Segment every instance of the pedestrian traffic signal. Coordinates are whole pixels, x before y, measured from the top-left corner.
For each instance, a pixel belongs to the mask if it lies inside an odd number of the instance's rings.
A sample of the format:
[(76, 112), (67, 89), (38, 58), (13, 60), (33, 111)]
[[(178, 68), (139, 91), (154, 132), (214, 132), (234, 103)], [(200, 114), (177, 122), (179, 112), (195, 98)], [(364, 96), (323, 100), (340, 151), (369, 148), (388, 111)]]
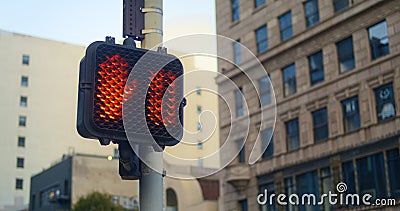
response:
[(119, 45), (106, 42), (94, 42), (87, 48), (86, 54), (80, 63), (77, 129), (80, 135), (86, 138), (98, 138), (102, 144), (107, 144), (110, 140), (118, 142), (127, 140), (127, 135), (134, 138), (136, 143), (145, 144), (152, 144), (147, 135), (151, 135), (159, 146), (172, 146), (179, 142), (183, 133), (183, 108), (184, 104), (183, 93), (183, 66), (177, 57), (165, 53), (136, 48), (132, 46)]

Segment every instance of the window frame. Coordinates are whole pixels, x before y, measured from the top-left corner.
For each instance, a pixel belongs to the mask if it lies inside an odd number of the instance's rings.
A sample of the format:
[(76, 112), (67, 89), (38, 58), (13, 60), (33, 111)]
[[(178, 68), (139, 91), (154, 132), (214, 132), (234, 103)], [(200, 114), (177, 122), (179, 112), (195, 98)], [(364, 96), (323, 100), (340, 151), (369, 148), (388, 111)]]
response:
[[(309, 28), (319, 23), (320, 22), (319, 9), (319, 5), (318, 0), (309, 0), (305, 2), (304, 1), (303, 5), (305, 17), (306, 23), (306, 28)], [(312, 12), (314, 13), (307, 14), (307, 4), (314, 5), (312, 6), (316, 7), (316, 11)], [(317, 18), (316, 22), (310, 22), (310, 18), (314, 17), (315, 15)]]
[(239, 89), (235, 90), (234, 94), (235, 102), (235, 111), (236, 117), (240, 117), (244, 115), (243, 101), (243, 97), (244, 97), (242, 92), (242, 88), (240, 86)]
[(259, 79), (258, 80), (259, 89), (260, 99), (260, 107), (263, 107), (272, 103), (271, 88), (271, 82), (269, 76), (265, 76)]
[[(300, 136), (299, 119), (297, 116), (296, 118), (289, 120), (285, 122), (286, 136), (286, 145), (287, 152), (295, 151), (296, 150), (300, 149), (301, 142), (300, 140)], [(297, 129), (292, 131), (289, 134), (289, 129), (292, 125), (291, 124), (295, 125)], [(292, 144), (289, 144), (290, 143)]]
[[(323, 107), (325, 108), (321, 108), (312, 112), (313, 126), (313, 133), (314, 143), (320, 142), (325, 140), (329, 139), (329, 119), (328, 114), (327, 107)], [(321, 129), (325, 129), (326, 131), (327, 136), (321, 139), (317, 139), (317, 134), (316, 136), (317, 131), (320, 131)], [(316, 125), (316, 120), (319, 114), (317, 113), (321, 113), (322, 111), (324, 114), (325, 122), (319, 123), (321, 124)]]
[(233, 45), (233, 50), (234, 62), (237, 66), (238, 65), (242, 63), (242, 57), (241, 46), (240, 39), (239, 39), (235, 41), (234, 41), (232, 45)]
[[(312, 86), (319, 83), (324, 81), (325, 79), (324, 65), (323, 56), (323, 51), (321, 50), (319, 51), (314, 53), (308, 56), (308, 63), (310, 78), (310, 82), (311, 86)], [(321, 72), (322, 73), (322, 77), (317, 79), (318, 80), (313, 80), (313, 74), (319, 73), (317, 72)], [(315, 68), (312, 67), (312, 61), (316, 61), (317, 62), (315, 62), (317, 67)], [(320, 65), (317, 64), (320, 63)], [(315, 60), (320, 60), (318, 61)]]
[[(396, 117), (397, 115), (396, 108), (397, 110), (395, 96), (396, 96), (394, 92), (393, 83), (391, 82), (392, 83), (385, 84), (375, 88), (373, 90), (375, 98), (375, 105), (377, 121), (380, 122), (390, 120)], [(387, 118), (384, 118), (380, 117), (379, 109), (381, 106), (383, 111), (384, 108), (383, 107), (390, 103), (394, 106), (392, 108), (394, 112), (394, 115)], [(385, 89), (386, 88), (390, 90), (392, 98), (384, 100), (383, 100), (378, 103), (378, 92)]]
[[(333, 0), (332, 5), (333, 5), (333, 9), (335, 14), (345, 10), (349, 8), (352, 4), (352, 0)], [(340, 2), (338, 1), (343, 1), (347, 2), (347, 5), (346, 6), (341, 8), (337, 8), (336, 4), (334, 4)]]
[(24, 148), (26, 145), (26, 137), (22, 136), (18, 136), (17, 145), (19, 147), (20, 147)]
[(258, 8), (266, 3), (267, 0), (254, 0), (254, 4), (255, 8)]
[(24, 182), (22, 178), (16, 178), (15, 183), (15, 189), (18, 190), (23, 190), (23, 182)]
[(19, 117), (19, 121), (18, 125), (22, 127), (26, 127), (27, 123), (27, 117), (23, 115), (20, 115)]
[[(338, 66), (339, 72), (340, 73), (344, 73), (352, 70), (355, 69), (356, 65), (354, 51), (354, 44), (353, 37), (352, 35), (335, 43), (337, 52), (337, 59), (339, 67)], [(344, 68), (346, 63), (348, 62), (351, 61), (351, 66)], [(345, 49), (347, 45), (347, 47), (351, 46), (351, 52), (350, 49)], [(349, 39), (351, 43), (351, 45), (348, 44), (350, 43), (346, 43)], [(342, 52), (346, 52), (346, 54), (340, 53)]]
[(27, 107), (28, 105), (28, 97), (26, 96), (20, 96), (20, 107)]
[[(389, 54), (390, 54), (390, 45), (389, 41), (387, 24), (386, 20), (383, 20), (367, 28), (368, 33), (368, 37), (370, 48), (371, 54), (370, 52), (371, 60), (374, 60), (380, 58)], [(377, 52), (373, 50), (377, 48), (374, 48), (374, 47), (371, 36), (371, 29), (373, 29), (375, 27), (379, 27), (380, 24), (384, 24), (385, 28), (385, 30), (386, 36), (383, 37), (379, 39), (380, 43), (378, 44), (381, 44), (381, 41), (385, 39), (387, 40), (387, 52), (383, 52), (383, 54), (377, 55), (375, 55), (375, 52)], [(379, 49), (381, 49), (380, 47)]]
[[(292, 15), (291, 10), (289, 10), (278, 17), (279, 22), (280, 36), (282, 42), (287, 40), (293, 37), (293, 26)], [(284, 32), (285, 32), (288, 31), (290, 32), (288, 36), (289, 37), (283, 37)], [(288, 22), (289, 23), (282, 22), (287, 18)], [(288, 15), (289, 17), (288, 19), (287, 17)]]
[(22, 168), (23, 169), (25, 165), (24, 166), (25, 162), (25, 161), (23, 157), (17, 157), (16, 164), (16, 168)]
[[(261, 139), (262, 149), (264, 149), (266, 142), (269, 141), (269, 143), (267, 147), (263, 153), (262, 154), (262, 159), (266, 159), (270, 158), (274, 156), (274, 143), (273, 132), (273, 128), (267, 128), (263, 130), (262, 130), (260, 134), (261, 134)], [(268, 139), (268, 140), (266, 139), (267, 137)]]
[[(361, 118), (359, 106), (359, 100), (358, 95), (351, 97), (341, 101), (341, 102), (343, 121), (342, 120), (343, 125), (344, 133), (349, 133), (358, 130), (361, 126)], [(355, 111), (352, 111), (349, 113), (348, 114), (346, 110), (345, 112), (345, 103), (350, 102), (353, 101), (355, 102), (354, 107)], [(347, 128), (350, 127), (346, 125), (353, 125), (346, 122), (348, 121), (345, 121), (349, 119), (358, 121), (355, 128)]]
[(231, 18), (232, 22), (238, 21), (240, 18), (240, 0), (231, 0)]
[(29, 65), (30, 63), (30, 56), (27, 54), (23, 54), (22, 57), (22, 64), (25, 65)]
[(21, 85), (20, 83), (21, 87), (28, 87), (29, 83), (29, 79), (28, 76), (21, 76)]
[[(268, 28), (266, 24), (260, 27), (255, 30), (256, 39), (257, 51), (258, 54), (264, 53), (264, 52), (268, 51), (269, 47), (268, 36)], [(261, 46), (264, 46), (262, 45), (266, 45), (265, 49), (261, 49)], [(261, 36), (262, 35), (264, 36)]]
[[(287, 97), (293, 95), (297, 93), (297, 87), (296, 72), (296, 68), (295, 63), (293, 63), (283, 68), (282, 69), (283, 87), (283, 91), (284, 97)], [(294, 75), (293, 78), (288, 75), (290, 72), (289, 72), (293, 66), (293, 69)], [(291, 92), (289, 92), (286, 86), (287, 84), (290, 88), (292, 84), (293, 86), (293, 91)], [(290, 80), (290, 79), (295, 79), (291, 81)], [(293, 74), (289, 74), (292, 75), (293, 75)], [(287, 78), (287, 82), (286, 81)], [(287, 74), (287, 77), (286, 76)]]

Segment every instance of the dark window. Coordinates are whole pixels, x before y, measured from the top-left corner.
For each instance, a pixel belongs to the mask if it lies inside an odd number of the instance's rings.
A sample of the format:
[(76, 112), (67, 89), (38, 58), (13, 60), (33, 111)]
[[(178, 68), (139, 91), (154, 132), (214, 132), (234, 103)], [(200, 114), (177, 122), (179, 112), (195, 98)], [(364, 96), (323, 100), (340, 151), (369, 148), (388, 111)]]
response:
[(196, 89), (196, 93), (197, 95), (201, 95), (201, 91), (200, 87), (197, 87)]
[(200, 140), (197, 144), (197, 148), (199, 149), (203, 149), (203, 144)]
[(306, 25), (308, 27), (310, 27), (314, 25), (319, 22), (319, 13), (318, 4), (318, 0), (310, 0), (306, 2), (305, 1), (304, 6), (305, 13)]
[(17, 168), (24, 168), (24, 158), (18, 157), (17, 160), (17, 165), (16, 163)]
[(368, 28), (369, 36), (371, 51), (371, 55), (372, 59), (375, 59), (385, 55), (389, 54), (389, 48), (387, 28), (386, 20)]
[[(296, 176), (296, 191), (299, 196), (303, 196), (305, 194), (314, 194), (315, 198), (310, 197), (310, 203), (315, 204), (313, 201), (318, 202), (319, 200), (319, 195), (320, 197), (319, 191), (318, 172), (316, 171), (306, 173), (302, 174)], [(299, 205), (299, 211), (312, 210), (318, 211), (320, 210), (319, 205), (313, 205), (315, 206), (309, 205)]]
[(19, 116), (19, 126), (26, 126), (26, 122), (27, 120), (26, 116)]
[(300, 146), (299, 131), (298, 118), (295, 118), (295, 119), (288, 121), (285, 123), (286, 127), (286, 135), (287, 147), (287, 151), (290, 151), (298, 149)]
[(354, 166), (353, 161), (349, 161), (342, 164), (342, 179), (345, 184), (346, 182), (347, 188), (348, 188), (346, 193), (356, 193), (355, 182), (355, 177)]
[(248, 211), (248, 208), (247, 201), (245, 198), (244, 200), (240, 200), (238, 204), (239, 204), (239, 211)]
[(243, 115), (243, 100), (242, 91), (240, 87), (239, 89), (235, 91), (235, 100), (236, 112), (236, 116), (239, 117)]
[(197, 129), (199, 132), (202, 128), (202, 126), (200, 122), (198, 122), (197, 125)]
[(394, 94), (393, 90), (393, 86), (391, 83), (386, 85), (379, 87), (374, 90), (375, 92), (376, 105), (377, 115), (378, 121), (380, 121), (392, 118), (396, 116), (396, 107)]
[(311, 85), (313, 85), (319, 82), (325, 81), (324, 80), (324, 75), (323, 56), (322, 51), (320, 51), (316, 53), (309, 56), (308, 59), (309, 65), (310, 77)]
[(239, 150), (240, 150), (239, 152), (238, 159), (239, 163), (244, 163), (245, 161), (245, 144), (244, 146), (243, 141), (237, 141), (237, 145)]
[(197, 113), (200, 114), (201, 114), (202, 110), (202, 107), (199, 105), (197, 105)]
[(284, 68), (283, 67), (282, 73), (283, 71), (283, 75), (284, 93), (284, 97), (289, 96), (295, 93), (296, 93), (296, 73), (295, 64), (292, 64), (288, 66)]
[(239, 0), (231, 0), (231, 4), (232, 16), (232, 21), (235, 21), (239, 19), (240, 15)]
[(260, 97), (260, 99), (261, 107), (267, 105), (271, 103), (271, 85), (270, 80), (268, 76), (266, 76), (258, 80), (259, 83)]
[(18, 139), (18, 147), (25, 147), (25, 137), (19, 136)]
[(255, 0), (255, 6), (256, 8), (264, 4), (265, 4), (266, 0)]
[(312, 112), (313, 122), (313, 128), (314, 138), (314, 142), (322, 141), (327, 139), (329, 135), (328, 122), (327, 108), (323, 108), (316, 111)]
[[(320, 170), (320, 175), (321, 189), (322, 193), (330, 193), (328, 192), (334, 190), (333, 180), (331, 172), (329, 167), (325, 167)], [(331, 206), (328, 198), (324, 198), (324, 210), (331, 210)]]
[(26, 76), (22, 76), (21, 79), (21, 86), (23, 87), (27, 87), (28, 85), (28, 77)]
[(280, 16), (279, 19), (280, 28), (281, 40), (284, 41), (292, 37), (293, 32), (292, 31), (292, 18), (291, 11), (288, 12)]
[(18, 190), (22, 190), (23, 188), (23, 179), (21, 179), (17, 178), (16, 181), (15, 189), (16, 188)]
[(361, 127), (360, 126), (360, 118), (358, 100), (358, 96), (351, 98), (345, 100), (341, 102), (342, 106), (343, 114), (343, 119), (344, 131), (346, 132), (350, 132), (356, 130)]
[(233, 43), (234, 55), (234, 60), (235, 64), (240, 64), (241, 62), (241, 47), (240, 40), (238, 40)]
[(333, 0), (334, 8), (334, 12), (336, 13), (341, 11), (349, 7), (350, 5), (351, 4), (348, 2), (352, 0)]
[(268, 50), (268, 30), (266, 25), (263, 26), (259, 28), (255, 31), (256, 35), (257, 48), (258, 52), (258, 53), (262, 53)]
[(260, 194), (265, 194), (265, 190), (267, 190), (267, 195), (264, 195), (264, 197), (267, 197), (266, 199), (262, 198), (262, 200), (266, 200), (266, 204), (265, 205), (261, 205), (260, 208), (261, 211), (273, 211), (277, 210), (276, 203), (274, 199), (272, 202), (270, 202), (269, 197), (271, 194), (275, 194), (275, 190), (274, 183), (267, 183), (269, 184), (261, 185), (259, 188)]
[(339, 63), (339, 68), (341, 73), (345, 72), (354, 68), (355, 66), (355, 62), (353, 48), (353, 41), (352, 37), (349, 37), (345, 39), (336, 43), (337, 50)]
[(400, 162), (399, 149), (395, 149), (389, 150), (386, 152), (387, 156), (387, 162), (389, 178), (390, 186), (390, 195), (391, 197), (400, 198), (400, 181), (398, 178), (400, 174)]
[(29, 55), (23, 55), (22, 58), (22, 64), (27, 65), (29, 65), (29, 59), (30, 59)]
[(21, 96), (20, 99), (20, 106), (23, 107), (27, 107), (27, 97), (25, 96)]
[[(294, 190), (294, 188), (293, 177), (289, 177), (284, 179), (284, 189), (286, 196), (289, 196), (295, 193)], [(288, 205), (286, 207), (286, 211), (294, 211), (295, 209), (294, 205), (290, 203), (288, 203)]]
[(262, 149), (267, 149), (263, 152), (262, 157), (263, 158), (268, 158), (273, 156), (274, 152), (274, 148), (272, 132), (272, 128), (270, 128), (263, 130), (261, 133)]
[(374, 155), (363, 158), (357, 160), (357, 168), (358, 188), (361, 194), (369, 193), (374, 197), (383, 197), (387, 196), (386, 185), (386, 179), (384, 162), (383, 153), (379, 153)]

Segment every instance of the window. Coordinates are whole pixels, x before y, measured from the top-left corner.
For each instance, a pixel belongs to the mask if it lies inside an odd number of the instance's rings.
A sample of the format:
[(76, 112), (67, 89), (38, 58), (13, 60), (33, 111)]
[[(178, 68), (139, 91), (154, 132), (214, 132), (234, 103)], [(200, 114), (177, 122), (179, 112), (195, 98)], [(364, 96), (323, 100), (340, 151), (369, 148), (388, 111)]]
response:
[(234, 60), (235, 64), (240, 64), (241, 62), (241, 47), (240, 40), (238, 40), (233, 43), (234, 55)]
[(242, 90), (239, 86), (239, 89), (235, 91), (235, 100), (236, 112), (236, 116), (239, 117), (243, 115), (243, 101)]
[(197, 113), (200, 114), (201, 114), (202, 110), (202, 107), (199, 105), (197, 105)]
[(339, 68), (341, 73), (345, 72), (354, 68), (355, 66), (354, 54), (353, 49), (353, 41), (352, 37), (349, 37), (337, 43), (336, 44), (338, 56), (339, 64)]
[(306, 26), (309, 27), (310, 27), (318, 23), (319, 21), (319, 13), (318, 4), (318, 0), (310, 0), (304, 3), (305, 18), (306, 20)]
[(256, 37), (257, 47), (258, 53), (262, 53), (268, 50), (268, 35), (267, 26), (265, 25), (259, 28), (255, 31)]
[(200, 122), (198, 122), (197, 125), (197, 129), (199, 132), (202, 128), (202, 126)]
[(361, 127), (360, 126), (360, 118), (358, 102), (358, 96), (342, 101), (343, 118), (344, 132), (350, 132), (356, 130)]
[(19, 136), (18, 139), (18, 147), (25, 147), (25, 137)]
[(26, 126), (26, 122), (27, 120), (26, 116), (19, 116), (19, 126)]
[(374, 197), (383, 197), (387, 196), (386, 185), (386, 179), (384, 162), (383, 153), (380, 153), (363, 158), (357, 160), (357, 168), (358, 188), (359, 192), (362, 194), (370, 193)]
[(255, 6), (256, 8), (264, 4), (265, 4), (266, 0), (255, 0)]
[(239, 0), (231, 0), (231, 4), (232, 16), (232, 21), (235, 21), (239, 19), (240, 15)]
[(259, 85), (260, 99), (261, 107), (262, 107), (271, 103), (271, 85), (270, 80), (268, 76), (266, 76), (258, 80)]
[(262, 200), (266, 200), (266, 201), (265, 205), (261, 205), (260, 208), (261, 211), (273, 211), (277, 210), (276, 204), (274, 199), (272, 202), (272, 204), (269, 197), (271, 194), (275, 194), (275, 190), (274, 183), (269, 183), (265, 185), (261, 185), (259, 188), (260, 192), (260, 194), (264, 194), (266, 189), (268, 194), (263, 196), (268, 198), (264, 199), (266, 198), (261, 198)]
[(201, 95), (201, 91), (200, 87), (196, 87), (196, 93), (197, 95)]
[(295, 64), (292, 64), (282, 69), (283, 73), (284, 95), (286, 97), (296, 93), (296, 73)]
[[(312, 197), (308, 200), (318, 202), (320, 194), (319, 191), (318, 172), (316, 171), (312, 171), (302, 174), (296, 176), (296, 191), (299, 196), (303, 196), (305, 194), (314, 194), (314, 198)], [(312, 210), (320, 210), (318, 205), (316, 205), (318, 203), (313, 203), (314, 205), (299, 205), (299, 211)]]
[(198, 158), (197, 163), (198, 166), (201, 167), (203, 166), (203, 159), (202, 158)]
[(23, 179), (18, 178), (17, 177), (16, 182), (15, 188), (18, 190), (22, 190), (23, 188)]
[(314, 142), (322, 141), (327, 139), (329, 135), (328, 122), (327, 108), (323, 108), (316, 111), (312, 112), (313, 122), (313, 126)]
[(342, 181), (346, 184), (348, 188), (346, 193), (356, 193), (355, 182), (355, 177), (354, 166), (353, 161), (347, 161), (349, 162), (344, 162), (342, 165)]
[(349, 7), (351, 2), (348, 2), (352, 0), (333, 0), (334, 8), (334, 12), (337, 13)]
[(263, 130), (261, 133), (262, 149), (267, 149), (263, 152), (262, 157), (263, 158), (267, 158), (272, 157), (274, 152), (274, 148), (272, 132), (272, 128), (270, 128)]
[(310, 76), (311, 85), (317, 84), (318, 83), (324, 81), (324, 75), (323, 56), (322, 51), (320, 51), (316, 53), (309, 56), (308, 57), (309, 66)]
[(389, 54), (389, 49), (388, 36), (386, 20), (368, 28), (369, 38), (371, 50), (371, 58), (374, 59), (378, 58), (385, 55)]
[(197, 149), (203, 149), (203, 144), (200, 140), (197, 144)]
[(279, 17), (280, 31), (281, 37), (281, 41), (284, 41), (292, 37), (293, 32), (292, 31), (292, 22), (291, 11), (288, 12)]
[(238, 159), (239, 163), (244, 163), (245, 161), (245, 146), (243, 142), (244, 141), (237, 141), (237, 145), (239, 150), (240, 150), (239, 152)]
[(300, 147), (299, 130), (298, 122), (298, 118), (296, 118), (294, 119), (289, 121), (285, 123), (286, 127), (286, 135), (287, 147), (287, 151), (292, 151), (297, 149)]
[(248, 209), (247, 200), (245, 199), (243, 200), (241, 200), (238, 202), (239, 206), (239, 211), (248, 211)]
[(23, 87), (27, 87), (28, 85), (28, 77), (26, 76), (22, 76), (21, 79), (21, 86)]
[[(289, 177), (284, 179), (284, 190), (286, 195), (289, 196), (293, 194), (294, 194), (294, 188), (293, 177)], [(294, 205), (290, 203), (288, 203), (288, 205), (286, 207), (286, 211), (294, 211), (295, 209)]]
[(18, 157), (17, 160), (17, 165), (16, 163), (17, 168), (24, 168), (24, 158)]
[(400, 196), (400, 180), (398, 179), (398, 175), (400, 175), (400, 161), (399, 150), (398, 148), (386, 151), (387, 159), (388, 172), (389, 176), (390, 188), (390, 196), (392, 197), (399, 198)]
[(30, 59), (29, 55), (25, 55), (25, 53), (22, 57), (22, 64), (27, 65), (29, 65), (29, 59)]
[(27, 97), (25, 96), (21, 96), (20, 99), (20, 106), (23, 107), (27, 107)]
[(396, 108), (394, 94), (393, 90), (393, 86), (391, 83), (386, 85), (379, 87), (374, 90), (375, 93), (376, 107), (378, 121), (381, 121), (392, 118), (396, 116)]
[[(325, 168), (320, 169), (320, 175), (321, 189), (322, 193), (330, 193), (328, 192), (334, 190), (333, 180), (331, 172), (329, 167), (325, 167)], [(324, 198), (324, 210), (330, 210), (331, 206), (329, 203), (328, 198)]]

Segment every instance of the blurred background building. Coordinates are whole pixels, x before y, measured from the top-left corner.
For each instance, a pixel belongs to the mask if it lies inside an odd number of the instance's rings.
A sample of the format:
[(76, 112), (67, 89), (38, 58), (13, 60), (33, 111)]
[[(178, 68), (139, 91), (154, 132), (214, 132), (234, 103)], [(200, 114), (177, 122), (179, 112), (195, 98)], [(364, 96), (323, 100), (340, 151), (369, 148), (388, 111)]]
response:
[(2, 93), (0, 116), (2, 120), (0, 130), (2, 137), (0, 152), (1, 156), (0, 163), (2, 173), (0, 177), (0, 210), (17, 210), (26, 207), (29, 202), (30, 177), (34, 174), (49, 166), (64, 154), (85, 153), (104, 155), (112, 155), (114, 146), (108, 147), (100, 147), (97, 141), (85, 140), (76, 133), (76, 115), (78, 70), (80, 59), (84, 56), (85, 47), (56, 41), (3, 31), (0, 31), (0, 73), (2, 77), (1, 89)]
[[(400, 2), (395, 0), (378, 0), (374, 1), (352, 0), (304, 0), (300, 1), (284, 0), (232, 0), (228, 1), (216, 1), (217, 33), (240, 42), (254, 53), (268, 71), (275, 92), (277, 111), (276, 124), (272, 140), (261, 160), (252, 166), (247, 164), (247, 159), (260, 129), (263, 140), (272, 132), (273, 128), (260, 128), (259, 112), (271, 110), (271, 101), (259, 101), (249, 81), (241, 71), (232, 64), (219, 60), (219, 71), (226, 75), (240, 87), (245, 99), (235, 94), (235, 90), (224, 83), (226, 79), (219, 78), (219, 93), (228, 93), (228, 104), (235, 109), (232, 125), (246, 117), (250, 118), (250, 134), (247, 138), (243, 131), (231, 131), (239, 139), (247, 139), (246, 145), (236, 160), (223, 170), (221, 180), (221, 210), (314, 210), (351, 209), (347, 207), (325, 205), (321, 206), (280, 206), (276, 204), (263, 206), (257, 204), (257, 195), (267, 189), (269, 194), (314, 193), (318, 195), (336, 190), (336, 184), (344, 181), (347, 185), (347, 193), (371, 194), (374, 198), (395, 198), (399, 203), (400, 193), (400, 161), (399, 157), (400, 101)], [(218, 46), (219, 54), (228, 55), (237, 64), (248, 67), (252, 58), (243, 58), (237, 43)], [(231, 117), (225, 104), (220, 101), (220, 141), (224, 142), (231, 127), (227, 120)], [(260, 78), (256, 85), (264, 99), (272, 98), (272, 93), (265, 79)], [(249, 104), (249, 117), (243, 111), (243, 99)], [(378, 207), (395, 210), (400, 207)], [(252, 69), (248, 68), (243, 71), (251, 74)], [(361, 207), (352, 208), (357, 210)]]

